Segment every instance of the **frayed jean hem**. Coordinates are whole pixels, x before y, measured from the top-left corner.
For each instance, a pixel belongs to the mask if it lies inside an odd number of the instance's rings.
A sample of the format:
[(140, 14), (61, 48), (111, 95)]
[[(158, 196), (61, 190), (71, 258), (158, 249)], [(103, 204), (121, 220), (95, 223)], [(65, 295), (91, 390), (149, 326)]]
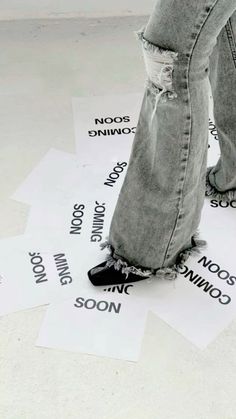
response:
[(207, 168), (206, 177), (206, 185), (205, 196), (210, 196), (217, 199), (217, 200), (226, 201), (236, 200), (236, 189), (232, 189), (227, 191), (221, 192), (216, 189), (210, 182), (209, 177), (211, 171), (214, 167), (215, 166), (211, 166)]
[(126, 275), (126, 279), (128, 280), (129, 274), (132, 273), (148, 279), (148, 283), (149, 282), (156, 278), (173, 280), (176, 279), (178, 274), (183, 267), (184, 264), (191, 254), (199, 254), (203, 248), (207, 245), (207, 241), (199, 239), (199, 231), (196, 232), (191, 239), (193, 245), (178, 254), (176, 263), (172, 266), (168, 267), (161, 267), (156, 269), (141, 267), (143, 266), (134, 266), (129, 263), (125, 258), (119, 256), (115, 253), (114, 249), (108, 240), (100, 244), (101, 250), (106, 248), (109, 250), (109, 254), (106, 257), (107, 265), (108, 267), (113, 266), (115, 270), (119, 270)]

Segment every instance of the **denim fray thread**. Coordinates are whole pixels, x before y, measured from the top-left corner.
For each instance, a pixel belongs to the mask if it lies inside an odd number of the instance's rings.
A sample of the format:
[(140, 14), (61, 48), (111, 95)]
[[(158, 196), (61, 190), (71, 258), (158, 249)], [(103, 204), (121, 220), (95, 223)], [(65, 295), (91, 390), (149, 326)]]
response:
[(214, 198), (215, 198), (220, 201), (227, 201), (236, 200), (236, 189), (230, 190), (223, 192), (218, 191), (215, 187), (211, 185), (209, 178), (209, 176), (211, 169), (215, 166), (211, 166), (207, 168), (206, 175), (206, 185), (205, 196), (211, 196)]
[(177, 59), (178, 55), (178, 52), (171, 51), (167, 49), (162, 48), (155, 44), (153, 44), (146, 39), (144, 37), (145, 25), (138, 30), (134, 31), (134, 34), (137, 39), (141, 41), (144, 48), (146, 50), (158, 56), (162, 55), (162, 58), (167, 59), (167, 63), (168, 65), (170, 61), (170, 57), (173, 60)]
[(154, 95), (155, 99), (155, 103), (153, 111), (150, 120), (152, 120), (156, 112), (157, 106), (160, 100), (164, 102), (168, 100), (172, 100), (177, 97), (177, 93), (173, 90), (172, 83), (173, 64), (178, 56), (178, 52), (171, 51), (158, 46), (152, 43), (144, 38), (145, 25), (142, 28), (134, 32), (136, 38), (140, 41), (142, 45), (142, 49), (147, 75), (145, 82), (144, 87), (149, 89), (150, 92)]
[(177, 276), (180, 270), (189, 256), (195, 254), (199, 254), (203, 248), (207, 245), (207, 241), (199, 239), (199, 231), (196, 231), (192, 238), (192, 246), (179, 253), (176, 264), (171, 267), (163, 267), (156, 269), (151, 269), (140, 267), (136, 267), (128, 263), (125, 259), (120, 257), (116, 257), (114, 250), (108, 240), (100, 244), (101, 250), (108, 248), (109, 253), (106, 257), (107, 264), (106, 265), (107, 267), (114, 266), (114, 269), (119, 270), (126, 275), (127, 280), (130, 273), (131, 273), (147, 278), (150, 283), (154, 278), (174, 280)]

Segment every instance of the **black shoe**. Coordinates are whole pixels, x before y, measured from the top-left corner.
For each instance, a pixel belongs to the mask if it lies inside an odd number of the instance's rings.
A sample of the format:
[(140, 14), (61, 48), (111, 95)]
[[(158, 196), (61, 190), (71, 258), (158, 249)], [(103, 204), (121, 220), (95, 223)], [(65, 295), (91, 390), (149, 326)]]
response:
[(104, 286), (105, 285), (111, 285), (127, 283), (132, 282), (136, 282), (148, 278), (148, 276), (142, 276), (129, 272), (128, 276), (120, 270), (116, 270), (113, 265), (111, 266), (106, 266), (107, 262), (105, 261), (88, 271), (88, 276), (93, 285), (97, 286), (100, 285)]

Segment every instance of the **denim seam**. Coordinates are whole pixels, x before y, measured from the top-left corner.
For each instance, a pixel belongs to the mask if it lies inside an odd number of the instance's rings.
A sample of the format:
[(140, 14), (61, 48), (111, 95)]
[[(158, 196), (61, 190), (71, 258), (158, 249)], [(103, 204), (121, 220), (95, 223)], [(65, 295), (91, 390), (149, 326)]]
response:
[[(164, 48), (158, 45), (151, 42), (143, 36), (144, 34), (146, 26), (144, 24), (140, 29), (134, 32), (135, 37), (141, 42), (143, 54), (145, 51), (160, 55), (161, 58), (163, 58), (163, 66), (172, 66), (173, 69), (175, 63), (178, 59), (178, 52)], [(151, 121), (152, 122), (154, 112), (158, 103), (157, 98), (161, 99), (160, 98), (159, 94), (167, 93), (170, 100), (176, 98), (177, 94), (173, 91), (173, 87), (172, 82), (167, 91), (164, 85), (160, 86), (155, 86), (154, 82), (151, 80), (147, 70), (147, 77), (145, 81), (145, 89), (151, 93), (155, 98), (155, 104), (153, 104), (153, 111)], [(149, 181), (150, 185), (152, 180), (153, 175), (153, 171), (152, 169)], [(149, 248), (146, 248), (145, 257), (149, 252)], [(153, 162), (155, 161), (155, 157), (157, 152), (155, 149), (155, 154), (153, 157)], [(173, 82), (172, 76), (170, 81)], [(144, 199), (146, 200), (146, 196)], [(165, 101), (165, 99), (162, 100)]]
[[(190, 91), (189, 86), (189, 71), (194, 49), (196, 46), (199, 36), (211, 13), (216, 4), (217, 4), (218, 0), (216, 0), (213, 5), (204, 7), (207, 12), (205, 18), (202, 23), (197, 33), (193, 43), (191, 53), (189, 54), (189, 58), (187, 64), (187, 91), (190, 113), (190, 123), (188, 137), (189, 135), (188, 148), (189, 153), (189, 149), (191, 140), (191, 131), (192, 127), (191, 112), (192, 108)], [(184, 174), (182, 185), (181, 193), (179, 203), (179, 209), (173, 230), (171, 234), (170, 239), (168, 243), (163, 261), (164, 266), (165, 261), (169, 259), (171, 255), (170, 254), (173, 248), (175, 242), (176, 232), (179, 232), (178, 225), (179, 221), (182, 217), (182, 213), (183, 205), (182, 207), (183, 199), (183, 192), (186, 179), (187, 168), (188, 164), (188, 160), (184, 158), (185, 163)], [(198, 27), (198, 24), (195, 26)]]
[(236, 68), (236, 43), (234, 37), (231, 23), (231, 19), (229, 19), (225, 26), (226, 30), (227, 37), (229, 42), (229, 45), (231, 50), (233, 61)]

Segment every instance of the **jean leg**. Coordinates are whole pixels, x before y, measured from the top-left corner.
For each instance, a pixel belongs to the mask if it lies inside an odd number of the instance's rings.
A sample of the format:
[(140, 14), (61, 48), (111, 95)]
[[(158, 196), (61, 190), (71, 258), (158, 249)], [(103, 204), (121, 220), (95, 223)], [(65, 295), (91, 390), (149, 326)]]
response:
[(209, 108), (208, 77), (209, 58), (214, 48), (218, 35), (236, 8), (234, 0), (208, 0), (191, 1), (187, 0), (158, 0), (146, 26), (135, 32), (141, 43), (147, 74), (145, 89), (127, 172), (120, 192), (112, 220), (108, 240), (101, 246), (110, 250), (108, 263), (114, 264), (117, 269), (124, 269), (128, 276), (129, 272), (142, 272), (146, 275), (156, 275), (175, 279), (180, 268), (192, 252), (199, 252), (207, 243), (199, 238), (198, 227), (205, 195), (205, 185), (207, 157)]
[(210, 58), (210, 72), (209, 77), (210, 79), (214, 104), (213, 111), (215, 123), (217, 128), (220, 151), (220, 157), (215, 166), (211, 166), (207, 169), (206, 184), (206, 196), (214, 197), (220, 200), (236, 200), (236, 107), (236, 13), (235, 11), (221, 31), (217, 39), (217, 43)]

